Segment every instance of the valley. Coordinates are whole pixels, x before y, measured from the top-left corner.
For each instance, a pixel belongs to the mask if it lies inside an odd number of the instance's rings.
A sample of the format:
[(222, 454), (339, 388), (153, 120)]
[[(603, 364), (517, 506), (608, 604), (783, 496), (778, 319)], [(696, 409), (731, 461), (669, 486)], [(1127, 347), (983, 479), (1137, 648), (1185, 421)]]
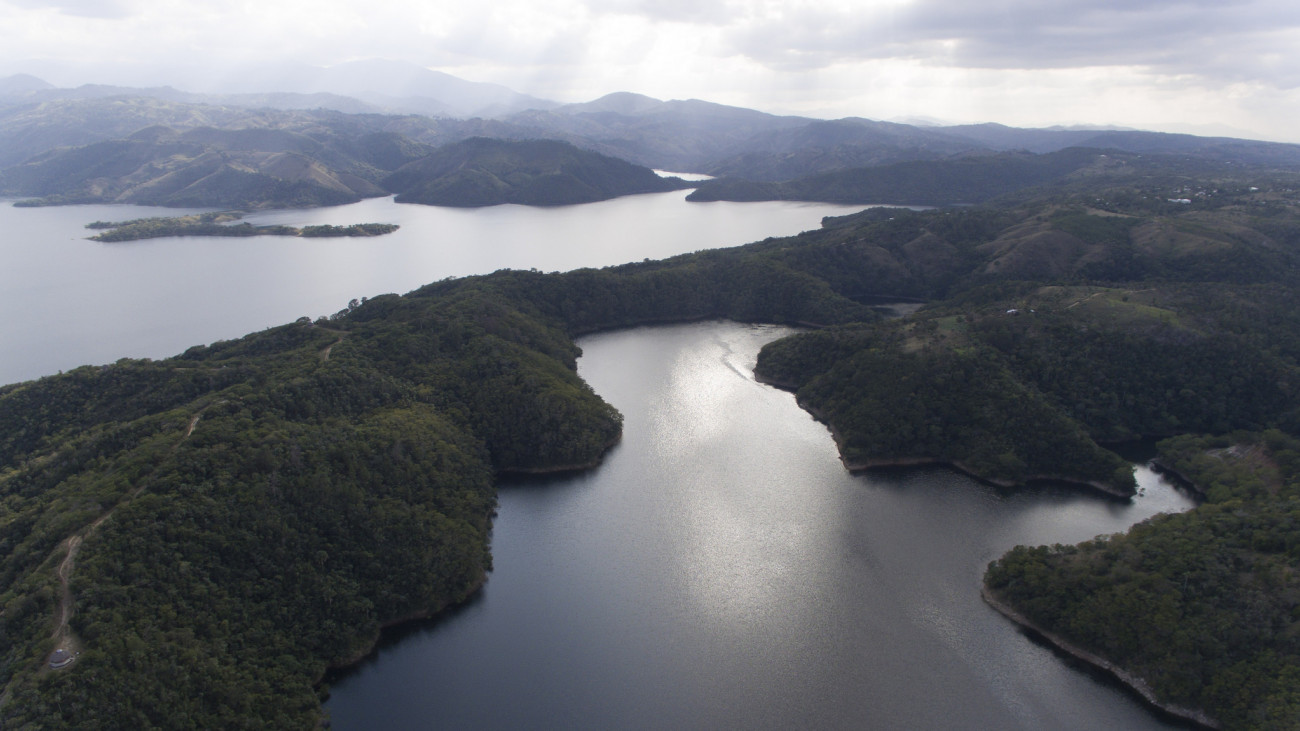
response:
[[(1127, 515), (1148, 487), (1115, 445), (1160, 439), (1160, 459), (1206, 493), (1204, 506), (1139, 523), (1127, 534), (1043, 547), (979, 544), (988, 593), (1035, 624), (1142, 677), (1159, 702), (1191, 707), (1229, 728), (1270, 728), (1296, 714), (1295, 579), (1294, 434), (1300, 433), (1300, 307), (1300, 179), (1291, 145), (1110, 131), (1093, 135), (999, 130), (929, 131), (844, 122), (834, 128), (718, 105), (617, 95), (592, 102), (468, 120), (319, 110), (246, 110), (147, 97), (31, 100), (3, 108), (4, 139), (70, 140), (65, 115), (117, 104), (96, 131), (73, 125), (82, 142), (46, 147), (0, 171), (0, 191), (50, 205), (125, 203), (250, 209), (258, 226), (300, 209), (402, 196), (445, 209), (551, 216), (589, 210), (567, 204), (629, 206), (597, 239), (608, 248), (657, 198), (688, 186), (602, 154), (684, 172), (769, 171), (697, 183), (744, 200), (980, 205), (826, 211), (819, 228), (727, 248), (688, 245), (650, 258), (606, 249), (599, 264), (442, 271), (403, 295), (372, 292), (340, 309), (164, 356), (77, 367), (0, 387), (0, 618), (6, 639), (0, 662), (5, 726), (310, 726), (321, 722), (325, 672), (366, 654), (385, 625), (460, 605), (491, 586), (493, 515), (506, 477), (595, 469), (626, 440), (624, 415), (581, 376), (579, 337), (665, 324), (722, 321), (795, 327), (751, 348), (754, 362), (727, 368), (755, 398), (786, 398), (747, 379), (778, 385), (827, 428), (851, 489), (889, 483), (880, 468), (919, 464), (957, 467), (995, 503), (1018, 491), (1088, 489)], [(867, 141), (834, 158), (871, 166), (838, 168), (795, 130)], [(66, 621), (82, 652), (65, 672), (44, 672), (46, 662)], [(153, 217), (134, 224), (166, 234), (141, 245), (168, 246), (185, 225)], [(906, 318), (884, 319), (873, 304), (925, 301)], [(979, 578), (968, 565), (951, 585), (977, 598)], [(793, 144), (784, 167), (745, 148), (777, 149)], [(993, 140), (1034, 141), (1038, 152), (995, 150)], [(1008, 717), (988, 689), (989, 719)], [(836, 621), (881, 622), (870, 613)]]

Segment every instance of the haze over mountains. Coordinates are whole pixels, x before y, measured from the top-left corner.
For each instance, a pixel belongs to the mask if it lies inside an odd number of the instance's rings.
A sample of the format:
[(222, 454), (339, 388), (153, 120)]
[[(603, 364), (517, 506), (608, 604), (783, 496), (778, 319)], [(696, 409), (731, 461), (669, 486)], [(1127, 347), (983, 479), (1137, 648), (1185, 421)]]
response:
[(325, 68), (302, 65), (285, 65), (273, 68), (253, 68), (231, 75), (235, 80), (205, 85), (200, 92), (178, 90), (169, 86), (141, 88), (88, 84), (71, 89), (60, 89), (32, 75), (22, 74), (0, 79), (0, 96), (24, 96), (33, 100), (106, 97), (123, 95), (144, 96), (179, 102), (279, 108), (324, 108), (351, 113), (362, 112), (414, 113), (435, 116), (501, 116), (526, 109), (555, 107), (557, 103), (515, 92), (503, 86), (463, 80), (449, 74), (399, 62), (368, 59)]
[[(849, 118), (826, 120), (772, 114), (698, 100), (663, 100), (621, 91), (584, 103), (562, 104), (412, 65), (386, 61), (359, 61), (326, 68), (291, 66), (259, 70), (199, 93), (166, 87), (134, 88), (94, 85), (59, 89), (29, 74), (0, 79), (0, 195), (47, 198), (47, 202), (127, 201), (182, 205), (249, 206), (322, 205), (390, 193), (377, 184), (386, 175), (441, 146), (477, 137), (511, 140), (550, 139), (650, 168), (712, 175), (728, 180), (700, 199), (825, 199), (826, 182), (801, 179), (927, 161), (944, 169), (958, 159), (989, 158), (988, 166), (1006, 168), (992, 159), (1009, 151), (1044, 155), (1075, 146), (1143, 155), (1179, 155), (1202, 161), (1287, 168), (1300, 166), (1300, 145), (1118, 129), (1021, 129), (993, 123), (937, 127)], [(161, 140), (210, 140), (243, 130), (274, 130), (281, 135), (242, 135), (238, 156), (221, 145), (190, 149), (179, 158), (169, 151), (138, 149)], [(196, 161), (207, 165), (170, 180), (168, 195), (141, 195), (138, 184)], [(870, 185), (860, 189), (836, 183), (832, 201), (873, 202)], [(285, 186), (314, 187), (309, 195), (285, 194)], [(184, 180), (203, 184), (195, 192), (176, 186)], [(117, 147), (70, 150), (113, 140)], [(256, 184), (253, 192), (237, 190), (244, 180)], [(285, 134), (300, 137), (287, 150)], [(220, 181), (202, 180), (222, 170)], [(285, 181), (278, 189), (265, 176)], [(264, 177), (232, 176), (230, 170)], [(123, 157), (126, 146), (138, 151)]]

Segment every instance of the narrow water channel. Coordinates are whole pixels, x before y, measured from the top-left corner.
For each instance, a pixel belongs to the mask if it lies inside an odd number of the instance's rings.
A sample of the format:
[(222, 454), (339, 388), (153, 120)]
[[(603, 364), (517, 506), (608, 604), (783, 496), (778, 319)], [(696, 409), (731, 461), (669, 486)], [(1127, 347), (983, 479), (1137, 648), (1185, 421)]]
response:
[(581, 375), (626, 416), (624, 439), (592, 473), (504, 485), (493, 535), (494, 571), (480, 596), (443, 619), (400, 631), (372, 658), (335, 680), (328, 708), (335, 729), (564, 728), (1148, 729), (1167, 725), (1124, 691), (1031, 641), (979, 600), (978, 587), (985, 564), (1017, 543), (1075, 542), (1125, 528), (1157, 512), (1187, 510), (1192, 501), (1145, 468), (1138, 467), (1141, 495), (1124, 503), (1066, 487), (1003, 491), (938, 468), (857, 477), (843, 471), (828, 431), (798, 408), (792, 395), (754, 382), (751, 370), (759, 347), (786, 330), (729, 323), (702, 323), (601, 334), (582, 339)]

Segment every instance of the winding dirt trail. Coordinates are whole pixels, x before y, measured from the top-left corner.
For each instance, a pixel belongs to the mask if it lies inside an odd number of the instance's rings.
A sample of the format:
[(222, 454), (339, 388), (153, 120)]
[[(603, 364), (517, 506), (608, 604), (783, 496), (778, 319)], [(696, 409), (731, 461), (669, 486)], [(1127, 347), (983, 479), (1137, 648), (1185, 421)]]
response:
[(342, 343), (347, 335), (347, 331), (333, 330), (334, 329), (320, 328), (323, 330), (338, 334), (338, 338), (320, 351), (320, 357), (322, 361), (328, 361), (332, 350), (336, 346)]
[[(65, 539), (56, 547), (55, 552), (63, 552), (63, 557), (57, 567), (56, 574), (60, 587), (60, 599), (55, 609), (54, 626), (51, 636), (56, 645), (55, 653), (62, 651), (70, 653), (74, 660), (57, 668), (51, 667), (49, 659), (43, 660), (38, 673), (54, 671), (75, 666), (75, 657), (80, 654), (83, 644), (68, 624), (75, 611), (75, 598), (71, 589), (71, 581), (77, 555), (85, 539), (93, 534), (96, 529), (119, 509), (133, 500), (146, 488), (153, 473), (142, 478), (137, 486), (124, 498), (81, 530)], [(172, 454), (193, 434), (203, 414), (208, 408), (226, 402), (219, 400), (203, 406), (191, 416), (182, 436), (170, 450)], [(327, 361), (333, 348), (344, 341), (347, 335), (346, 331), (322, 328), (338, 335), (338, 339), (320, 351), (321, 361)], [(0, 697), (1, 706), (9, 695), (9, 689), (5, 688)]]
[(66, 550), (65, 556), (58, 566), (57, 574), (61, 587), (61, 597), (56, 612), (55, 628), (51, 636), (55, 639), (61, 639), (67, 640), (70, 633), (68, 622), (71, 616), (73, 608), (73, 598), (68, 588), (76, 556), (83, 539), (83, 535), (72, 535), (61, 544)]
[[(81, 652), (83, 644), (68, 624), (75, 610), (75, 599), (70, 586), (77, 555), (85, 539), (120, 508), (133, 500), (145, 489), (149, 482), (151, 473), (140, 480), (139, 484), (124, 498), (81, 530), (61, 542), (55, 551), (64, 551), (64, 556), (58, 565), (56, 573), (60, 586), (60, 599), (55, 611), (54, 629), (50, 637), (56, 641), (55, 654), (61, 650), (71, 654), (74, 661), (57, 668), (52, 667), (47, 659), (39, 672), (44, 672), (68, 668), (75, 665), (75, 658)], [(217, 401), (203, 406), (191, 417), (181, 438), (170, 450), (173, 454), (192, 435), (203, 414), (207, 409), (225, 401)]]

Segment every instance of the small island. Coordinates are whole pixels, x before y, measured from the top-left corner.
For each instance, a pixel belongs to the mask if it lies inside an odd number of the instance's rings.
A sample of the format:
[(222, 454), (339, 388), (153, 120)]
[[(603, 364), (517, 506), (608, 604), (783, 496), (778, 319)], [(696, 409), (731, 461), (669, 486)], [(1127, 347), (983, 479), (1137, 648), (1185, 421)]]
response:
[(311, 225), (300, 228), (283, 225), (256, 226), (248, 222), (236, 223), (242, 219), (242, 214), (233, 212), (209, 212), (176, 217), (155, 217), (116, 222), (97, 221), (87, 224), (86, 228), (104, 232), (90, 237), (91, 240), (103, 242), (120, 242), (172, 236), (213, 236), (236, 237), (259, 236), (285, 236), (310, 238), (331, 237), (371, 237), (392, 233), (400, 227), (396, 224), (378, 223), (364, 223), (345, 226), (325, 225)]

